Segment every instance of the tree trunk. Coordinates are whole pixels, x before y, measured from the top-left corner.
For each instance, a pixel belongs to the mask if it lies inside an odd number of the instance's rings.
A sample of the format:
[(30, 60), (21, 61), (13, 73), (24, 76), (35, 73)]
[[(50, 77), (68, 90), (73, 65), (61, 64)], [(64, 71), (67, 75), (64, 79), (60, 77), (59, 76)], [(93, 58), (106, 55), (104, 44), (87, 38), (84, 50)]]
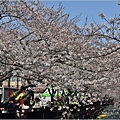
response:
[[(17, 89), (19, 86), (19, 77), (17, 77)], [(16, 74), (19, 76), (19, 73)]]

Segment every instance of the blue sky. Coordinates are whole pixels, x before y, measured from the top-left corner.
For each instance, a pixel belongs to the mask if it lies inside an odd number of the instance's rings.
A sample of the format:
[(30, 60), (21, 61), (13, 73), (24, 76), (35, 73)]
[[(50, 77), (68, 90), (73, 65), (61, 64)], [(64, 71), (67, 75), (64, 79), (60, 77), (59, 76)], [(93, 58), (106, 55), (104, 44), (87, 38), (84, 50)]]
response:
[(98, 18), (98, 13), (100, 12), (105, 14), (106, 18), (109, 18), (107, 19), (115, 17), (115, 13), (116, 15), (120, 14), (120, 6), (117, 5), (117, 1), (48, 1), (44, 1), (47, 2), (47, 6), (49, 7), (55, 5), (56, 8), (58, 6), (60, 2), (62, 2), (62, 3), (65, 8), (65, 13), (66, 13), (70, 14), (70, 18), (72, 18), (76, 16), (76, 15), (80, 15), (82, 12), (82, 15), (80, 17), (80, 22), (76, 24), (80, 25), (84, 25), (83, 24), (85, 20), (86, 16), (88, 16), (88, 23), (91, 23), (93, 21), (92, 18), (93, 17), (96, 22), (99, 23), (104, 22), (99, 16)]

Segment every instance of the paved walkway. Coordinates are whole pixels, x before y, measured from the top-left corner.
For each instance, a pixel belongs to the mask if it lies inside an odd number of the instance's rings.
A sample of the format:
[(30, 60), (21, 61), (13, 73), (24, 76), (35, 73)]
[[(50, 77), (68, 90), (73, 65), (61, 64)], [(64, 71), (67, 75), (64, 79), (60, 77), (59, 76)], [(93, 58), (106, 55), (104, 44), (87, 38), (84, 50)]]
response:
[[(104, 113), (100, 115), (102, 116), (103, 115), (104, 116), (103, 119), (120, 119), (120, 111), (117, 110), (113, 105), (109, 105), (103, 112)], [(102, 118), (101, 117), (101, 119), (102, 119)]]

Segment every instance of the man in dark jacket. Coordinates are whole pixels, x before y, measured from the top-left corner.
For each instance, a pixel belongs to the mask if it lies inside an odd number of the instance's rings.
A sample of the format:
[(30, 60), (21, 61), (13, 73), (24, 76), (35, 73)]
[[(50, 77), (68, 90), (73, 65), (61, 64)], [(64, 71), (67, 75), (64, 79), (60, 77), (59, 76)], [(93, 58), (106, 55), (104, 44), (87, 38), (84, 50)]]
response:
[(7, 106), (7, 112), (16, 112), (16, 106), (13, 100), (10, 100)]

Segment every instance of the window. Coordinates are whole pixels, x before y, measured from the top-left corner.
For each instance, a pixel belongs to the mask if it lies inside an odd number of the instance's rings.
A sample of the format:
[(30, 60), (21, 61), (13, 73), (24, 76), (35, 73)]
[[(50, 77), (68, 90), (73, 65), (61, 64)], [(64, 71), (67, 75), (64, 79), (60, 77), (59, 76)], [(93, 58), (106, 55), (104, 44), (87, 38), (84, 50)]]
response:
[(15, 79), (13, 75), (10, 79), (11, 81), (15, 81)]

